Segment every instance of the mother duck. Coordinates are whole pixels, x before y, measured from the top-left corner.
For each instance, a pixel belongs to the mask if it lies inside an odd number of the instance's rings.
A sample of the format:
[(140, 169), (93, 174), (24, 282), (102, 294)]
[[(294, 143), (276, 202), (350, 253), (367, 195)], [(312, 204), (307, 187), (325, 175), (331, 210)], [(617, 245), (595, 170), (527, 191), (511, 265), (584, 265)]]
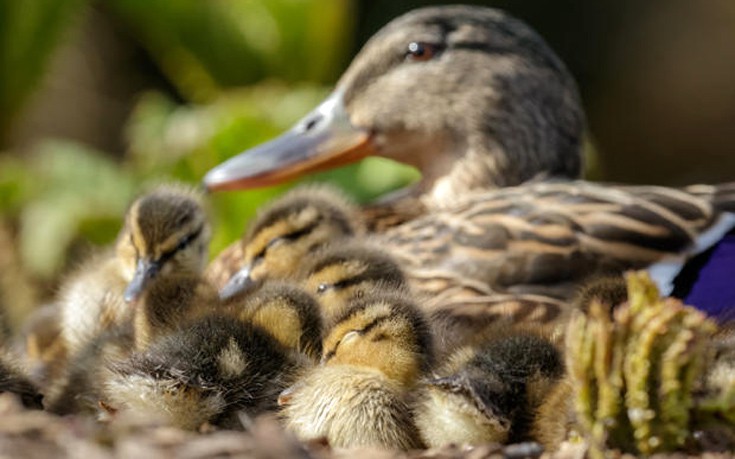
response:
[[(566, 67), (539, 35), (522, 22), (499, 10), (470, 6), (448, 6), (417, 9), (390, 22), (366, 43), (326, 100), (282, 136), (236, 156), (210, 171), (203, 180), (209, 190), (245, 189), (279, 183), (313, 171), (331, 168), (375, 154), (417, 167), (423, 175), (419, 184), (363, 209), (375, 237), (399, 259), (416, 286), (433, 296), (431, 308), (457, 326), (478, 325), (493, 319), (500, 309), (524, 319), (547, 321), (558, 317), (581, 283), (590, 275), (647, 267), (667, 295), (674, 292), (715, 315), (730, 315), (735, 304), (735, 286), (729, 270), (707, 268), (713, 261), (735, 259), (735, 242), (723, 238), (735, 225), (735, 183), (717, 186), (702, 185), (679, 189), (650, 186), (614, 186), (578, 180), (582, 169), (582, 140), (586, 122), (576, 84)], [(695, 256), (697, 268), (682, 276), (682, 266)], [(710, 283), (699, 286), (693, 280), (709, 269)]]

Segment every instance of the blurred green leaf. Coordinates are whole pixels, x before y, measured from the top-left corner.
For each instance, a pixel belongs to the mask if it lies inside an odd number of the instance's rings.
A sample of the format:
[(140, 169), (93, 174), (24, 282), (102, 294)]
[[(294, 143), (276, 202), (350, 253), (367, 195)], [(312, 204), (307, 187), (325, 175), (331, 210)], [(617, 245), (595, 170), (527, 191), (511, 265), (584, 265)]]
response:
[(42, 78), (52, 52), (59, 44), (61, 35), (82, 12), (88, 0), (36, 0), (30, 1), (0, 0), (0, 70), (0, 135), (1, 140), (4, 136), (12, 119), (23, 103)]
[(28, 201), (20, 214), (20, 253), (24, 265), (37, 275), (46, 278), (53, 276), (64, 264), (67, 251), (74, 240), (80, 237), (106, 243), (112, 240), (119, 229), (124, 212), (136, 189), (136, 181), (129, 171), (104, 154), (71, 142), (47, 142), (40, 147), (27, 163), (27, 175), (31, 177), (33, 184), (28, 192)]
[(266, 77), (295, 81), (306, 79), (315, 82), (329, 82), (336, 77), (345, 54), (349, 50), (352, 27), (352, 2), (347, 0), (322, 0), (318, 1), (288, 0), (110, 0), (107, 4), (111, 11), (123, 20), (147, 49), (167, 76), (187, 99), (198, 102), (212, 100), (224, 89), (254, 83)]

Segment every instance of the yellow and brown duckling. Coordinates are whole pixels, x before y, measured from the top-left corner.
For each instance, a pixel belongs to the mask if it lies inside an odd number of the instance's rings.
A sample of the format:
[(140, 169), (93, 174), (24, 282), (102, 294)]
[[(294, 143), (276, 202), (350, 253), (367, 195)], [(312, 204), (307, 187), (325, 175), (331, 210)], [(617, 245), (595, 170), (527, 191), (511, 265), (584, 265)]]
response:
[(130, 303), (138, 299), (152, 279), (173, 274), (196, 274), (202, 272), (207, 261), (210, 229), (200, 194), (183, 186), (163, 185), (137, 199), (127, 212), (124, 226), (117, 239), (114, 253), (99, 256), (87, 262), (76, 274), (72, 275), (62, 288), (58, 301), (61, 315), (61, 332), (70, 355), (76, 353), (87, 343), (104, 330), (116, 327), (132, 319), (133, 309)]
[(155, 341), (165, 336), (174, 334), (184, 327), (203, 317), (222, 310), (217, 291), (198, 275), (177, 273), (153, 278), (137, 300), (129, 306), (132, 310), (132, 318), (128, 321), (111, 326), (96, 336), (71, 357), (61, 376), (56, 378), (47, 389), (46, 408), (53, 412), (64, 414), (82, 411), (97, 412), (100, 407), (100, 402), (105, 403), (101, 388), (108, 374), (108, 368), (128, 359), (134, 351), (143, 352)]
[(481, 346), (464, 348), (456, 352), (436, 373), (435, 377), (425, 381), (416, 409), (416, 423), (427, 446), (440, 446), (448, 444), (516, 443), (526, 441), (536, 441), (549, 450), (555, 450), (565, 437), (571, 418), (570, 387), (566, 379), (563, 357), (555, 345), (539, 333), (529, 330), (505, 331), (498, 329), (495, 338)]
[(126, 410), (185, 429), (196, 429), (206, 423), (231, 428), (241, 428), (245, 418), (275, 409), (277, 396), (286, 387), (292, 384), (302, 368), (313, 365), (312, 360), (321, 349), (321, 333), (319, 312), (315, 300), (298, 288), (282, 284), (269, 284), (247, 298), (232, 302), (220, 311), (212, 312), (198, 319), (180, 324), (177, 329), (154, 340), (141, 352), (135, 353), (129, 359), (109, 365), (107, 375), (103, 383), (105, 403), (115, 410)]
[(101, 408), (105, 407), (104, 402), (103, 385), (107, 377), (108, 367), (129, 358), (135, 346), (134, 331), (131, 322), (103, 330), (92, 338), (80, 349), (68, 358), (61, 372), (43, 388), (44, 394), (43, 404), (45, 409), (50, 412), (61, 415), (84, 413), (92, 415), (102, 414)]
[(223, 299), (231, 298), (266, 280), (284, 280), (295, 274), (306, 256), (326, 245), (361, 233), (361, 224), (355, 207), (338, 191), (326, 186), (305, 186), (291, 191), (263, 209), (240, 241), (229, 249), (210, 265), (207, 276), (220, 288)]
[(207, 315), (224, 310), (215, 288), (199, 275), (189, 274), (176, 274), (153, 280), (134, 306), (133, 323), (135, 350), (144, 351), (152, 342), (161, 337), (177, 331), (183, 326)]
[(274, 281), (268, 282), (256, 291), (241, 300), (228, 303), (229, 310), (242, 321), (250, 323), (264, 329), (272, 336), (286, 349), (305, 356), (315, 363), (319, 360), (322, 352), (322, 319), (319, 305), (313, 296), (295, 285), (283, 282)]
[(4, 330), (0, 332), (0, 393), (9, 392), (17, 395), (24, 406), (31, 408), (42, 408), (42, 396), (37, 385), (27, 375), (27, 371), (9, 349)]
[(301, 378), (280, 396), (281, 413), (285, 426), (301, 440), (325, 439), (334, 447), (367, 446), (407, 450), (423, 446), (411, 412), (412, 394), (421, 376), (426, 373), (432, 361), (431, 338), (428, 326), (419, 310), (404, 297), (393, 295), (375, 295), (355, 301), (335, 324), (324, 340), (322, 363)]
[(330, 246), (316, 253), (312, 260), (305, 264), (298, 275), (301, 285), (318, 299), (325, 323), (328, 327), (343, 313), (351, 301), (378, 293), (393, 292), (408, 292), (408, 285), (398, 264), (387, 254), (374, 245), (358, 240), (354, 240)]

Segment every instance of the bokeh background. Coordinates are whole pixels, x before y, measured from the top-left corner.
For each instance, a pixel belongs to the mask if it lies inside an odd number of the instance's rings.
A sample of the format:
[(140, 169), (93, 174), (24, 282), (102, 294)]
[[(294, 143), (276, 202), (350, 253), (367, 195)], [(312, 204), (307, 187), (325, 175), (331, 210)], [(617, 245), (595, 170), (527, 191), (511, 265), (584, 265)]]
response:
[[(0, 306), (8, 312), (7, 322), (16, 326), (31, 309), (52, 297), (60, 279), (91, 251), (113, 241), (127, 205), (137, 193), (154, 183), (172, 179), (196, 184), (208, 169), (236, 153), (276, 135), (316, 104), (328, 91), (365, 40), (390, 19), (415, 7), (452, 1), (387, 0), (0, 0)], [(693, 2), (689, 0), (488, 0), (462, 2), (501, 7), (526, 20), (551, 43), (578, 79), (589, 117), (590, 157), (588, 176), (597, 180), (674, 185), (735, 180), (735, 2), (728, 0)], [(335, 181), (362, 202), (417, 178), (417, 172), (375, 158), (309, 179)], [(279, 188), (214, 195), (211, 200), (216, 229), (213, 254), (238, 237), (257, 207), (285, 188)]]

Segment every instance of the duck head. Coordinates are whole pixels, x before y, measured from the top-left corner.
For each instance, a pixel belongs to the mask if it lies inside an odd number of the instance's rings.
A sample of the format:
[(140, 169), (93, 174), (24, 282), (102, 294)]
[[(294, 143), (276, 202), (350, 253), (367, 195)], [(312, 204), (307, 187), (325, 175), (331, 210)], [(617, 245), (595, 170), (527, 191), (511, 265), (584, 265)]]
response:
[(419, 9), (393, 20), (368, 41), (341, 78), (332, 95), (282, 136), (238, 155), (210, 171), (203, 180), (209, 190), (254, 188), (281, 182), (312, 171), (331, 168), (371, 155), (383, 156), (417, 167), (422, 173), (421, 191), (438, 201), (476, 189), (514, 185), (539, 175), (577, 177), (582, 169), (581, 145), (584, 117), (575, 82), (561, 61), (538, 34), (522, 22), (498, 10), (467, 6), (450, 6)]

